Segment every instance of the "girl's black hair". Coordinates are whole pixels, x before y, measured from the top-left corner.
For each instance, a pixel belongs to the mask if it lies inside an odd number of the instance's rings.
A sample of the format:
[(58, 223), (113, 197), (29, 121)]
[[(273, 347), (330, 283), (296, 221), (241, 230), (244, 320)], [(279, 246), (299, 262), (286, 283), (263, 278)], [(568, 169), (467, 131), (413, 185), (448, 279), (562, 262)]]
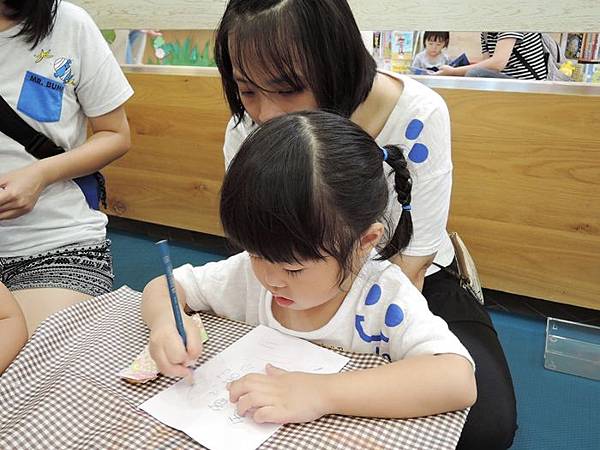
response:
[(38, 43), (48, 35), (51, 31), (55, 21), (59, 0), (5, 0), (0, 3), (1, 13), (10, 20), (22, 23), (21, 30), (13, 37), (23, 36), (27, 43), (31, 44), (32, 49), (36, 47)]
[(423, 38), (423, 46), (426, 46), (426, 42), (429, 40), (435, 41), (439, 41), (444, 43), (444, 47), (448, 47), (450, 38), (449, 32), (433, 31), (425, 31)]
[(232, 69), (237, 68), (244, 79), (261, 89), (266, 90), (256, 79), (277, 80), (286, 89), (292, 91), (312, 90), (319, 107), (347, 117), (366, 99), (371, 89), (376, 72), (376, 63), (366, 49), (351, 10), (346, 0), (230, 0), (217, 30), (215, 45), (215, 60), (221, 75), (225, 94), (232, 113), (239, 124), (245, 112)]
[[(226, 173), (221, 194), (220, 210), (221, 220), (225, 233), (232, 244), (271, 262), (297, 263), (303, 260), (320, 260), (327, 254), (333, 256), (341, 267), (340, 284), (352, 269), (352, 256), (361, 236), (373, 223), (382, 220), (388, 201), (388, 185), (383, 166), (383, 151), (367, 133), (351, 121), (338, 115), (320, 111), (306, 111), (286, 115), (270, 120), (257, 129), (245, 140)], [(392, 168), (397, 199), (403, 205), (409, 205), (411, 194), (411, 180), (402, 151), (397, 146), (385, 146), (388, 154), (387, 162)], [(402, 214), (396, 230), (379, 249), (380, 259), (387, 259), (399, 252), (408, 244), (412, 234), (412, 222), (410, 213), (407, 209)]]

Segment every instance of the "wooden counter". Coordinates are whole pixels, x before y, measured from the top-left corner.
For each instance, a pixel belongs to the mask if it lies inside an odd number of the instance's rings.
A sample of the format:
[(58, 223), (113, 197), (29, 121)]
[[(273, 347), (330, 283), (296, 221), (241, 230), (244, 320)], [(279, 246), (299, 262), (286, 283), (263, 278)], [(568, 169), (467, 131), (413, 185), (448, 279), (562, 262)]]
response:
[[(489, 288), (593, 308), (600, 308), (600, 96), (578, 94), (577, 90), (557, 93), (490, 91), (468, 87), (463, 79), (463, 87), (435, 88), (447, 101), (451, 113), (454, 169), (454, 185), (449, 229), (459, 231), (476, 259), (484, 285)], [(177, 74), (127, 73), (136, 94), (126, 105), (132, 131), (133, 148), (125, 157), (106, 168), (109, 197), (109, 214), (218, 235), (222, 234), (218, 218), (218, 195), (224, 171), (222, 141), (229, 114), (216, 73), (209, 70)]]

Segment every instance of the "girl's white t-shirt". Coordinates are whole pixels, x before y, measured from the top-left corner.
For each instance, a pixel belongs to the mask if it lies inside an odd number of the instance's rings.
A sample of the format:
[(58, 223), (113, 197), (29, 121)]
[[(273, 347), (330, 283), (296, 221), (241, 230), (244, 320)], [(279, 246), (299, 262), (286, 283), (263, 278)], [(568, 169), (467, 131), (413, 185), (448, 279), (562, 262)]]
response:
[[(446, 230), (449, 211), (452, 183), (451, 134), (450, 119), (447, 107), (440, 95), (418, 81), (403, 75), (381, 71), (387, 75), (401, 80), (404, 86), (403, 92), (382, 130), (376, 138), (378, 145), (398, 145), (403, 149), (413, 181), (412, 189), (411, 212), (413, 224), (413, 236), (408, 246), (402, 253), (409, 256), (426, 256), (436, 253), (434, 262), (442, 266), (450, 265), (454, 257), (454, 250)], [(237, 127), (233, 116), (229, 121), (226, 131), (224, 145), (224, 159), (227, 168), (243, 142), (255, 127), (249, 116), (245, 115), (244, 119)], [(393, 177), (388, 177), (390, 194), (386, 217), (391, 225), (395, 228), (402, 213), (402, 206), (398, 203), (393, 184)], [(427, 276), (440, 270), (431, 264)], [(384, 163), (386, 173), (392, 172), (390, 166)]]
[[(6, 101), (27, 123), (67, 151), (84, 143), (87, 137), (87, 117), (96, 117), (112, 111), (121, 105), (132, 95), (133, 91), (95, 23), (83, 9), (63, 0), (58, 7), (53, 31), (34, 48), (21, 37), (13, 38), (20, 25), (0, 33), (0, 94)], [(107, 219), (104, 214), (89, 207), (81, 190), (72, 180), (53, 183), (44, 190), (32, 211), (16, 219), (0, 220), (0, 257), (23, 256), (36, 254), (66, 245), (105, 239)], [(36, 161), (20, 144), (0, 132), (0, 175), (26, 166)]]
[(262, 286), (253, 273), (248, 252), (242, 252), (227, 259), (197, 267), (187, 264), (174, 270), (174, 277), (184, 290), (187, 304), (194, 311), (211, 311), (221, 316), (255, 325), (262, 324), (287, 334), (332, 347), (360, 353), (372, 353), (381, 355), (393, 361), (415, 356), (451, 353), (463, 356), (474, 366), (473, 359), (458, 339), (449, 329), (445, 321), (432, 313), (428, 308), (426, 300), (397, 266), (389, 262), (370, 259), (364, 264), (338, 310), (327, 324), (314, 331), (302, 332), (286, 328), (275, 319), (271, 310), (272, 294)]

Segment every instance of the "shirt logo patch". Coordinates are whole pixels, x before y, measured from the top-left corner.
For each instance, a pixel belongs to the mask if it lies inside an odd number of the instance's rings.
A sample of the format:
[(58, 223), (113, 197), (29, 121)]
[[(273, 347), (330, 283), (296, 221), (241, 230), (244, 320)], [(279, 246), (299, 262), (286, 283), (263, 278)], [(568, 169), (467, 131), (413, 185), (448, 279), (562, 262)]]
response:
[(17, 110), (25, 114), (35, 120), (41, 122), (59, 122), (62, 110), (62, 103), (64, 88), (64, 84), (27, 70), (25, 75), (19, 98), (17, 105)]
[(51, 55), (51, 50), (44, 50), (42, 48), (38, 54), (34, 54), (35, 62), (36, 64), (41, 62), (42, 60), (53, 57), (52, 53)]
[(61, 80), (66, 84), (74, 85), (75, 83), (74, 76), (72, 72), (72, 60), (68, 58), (60, 57), (55, 60), (53, 66), (55, 71), (53, 76)]

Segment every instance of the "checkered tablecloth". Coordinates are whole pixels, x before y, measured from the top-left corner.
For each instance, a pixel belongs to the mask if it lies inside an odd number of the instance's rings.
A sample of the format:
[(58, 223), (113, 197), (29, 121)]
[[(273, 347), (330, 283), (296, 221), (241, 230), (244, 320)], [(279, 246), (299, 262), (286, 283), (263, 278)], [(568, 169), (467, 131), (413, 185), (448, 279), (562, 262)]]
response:
[[(137, 407), (143, 402), (174, 383), (176, 379), (161, 377), (145, 385), (132, 385), (121, 380), (117, 375), (118, 371), (128, 365), (147, 343), (149, 331), (141, 319), (140, 306), (141, 294), (126, 287), (82, 303), (55, 314), (43, 323), (15, 361), (0, 378), (0, 449), (16, 449), (198, 449), (203, 447), (181, 432), (167, 427)], [(330, 415), (310, 423), (286, 425), (262, 445), (263, 449), (454, 449), (467, 416), (467, 410), (424, 418), (405, 420), (371, 419)], [(251, 330), (251, 326), (203, 313), (202, 318), (209, 335), (200, 364), (218, 353)], [(362, 369), (382, 364), (383, 360), (374, 355), (343, 353), (352, 359), (344, 370)]]

